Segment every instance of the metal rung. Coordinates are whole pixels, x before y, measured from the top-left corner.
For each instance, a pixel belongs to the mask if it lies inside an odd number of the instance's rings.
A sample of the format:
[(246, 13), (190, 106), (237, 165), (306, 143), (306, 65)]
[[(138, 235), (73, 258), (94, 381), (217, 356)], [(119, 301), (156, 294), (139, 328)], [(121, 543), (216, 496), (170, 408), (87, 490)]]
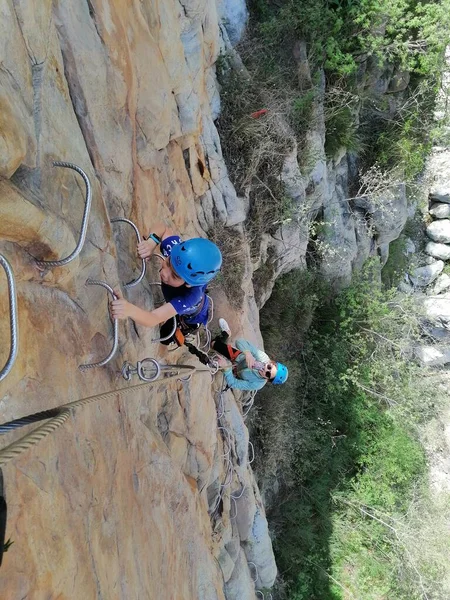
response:
[[(146, 271), (146, 263), (145, 259), (142, 259), (141, 273), (140, 273), (139, 277), (127, 283), (123, 284), (123, 288), (128, 288), (133, 287), (137, 285), (141, 282), (145, 275)], [(139, 244), (142, 240), (139, 231), (136, 225), (130, 220), (125, 218), (118, 217), (111, 219), (111, 223), (122, 222), (129, 224), (133, 229), (136, 235)]]
[[(117, 351), (118, 347), (118, 338), (119, 328), (118, 319), (113, 319), (113, 335), (114, 337), (113, 346), (109, 354), (103, 360), (96, 363), (86, 364), (79, 365), (79, 369), (83, 371), (86, 370), (103, 366), (105, 365), (113, 358)], [(88, 279), (86, 282), (86, 285), (98, 285), (102, 287), (107, 290), (114, 300), (118, 299), (113, 290), (106, 282), (95, 280)]]
[(18, 330), (17, 307), (17, 297), (14, 277), (11, 265), (5, 257), (0, 254), (0, 263), (6, 274), (8, 285), (8, 290), (10, 313), (10, 351), (9, 356), (3, 368), (0, 372), (0, 381), (2, 381), (9, 373), (16, 359), (18, 350)]
[(78, 166), (72, 163), (60, 161), (54, 161), (53, 166), (73, 169), (82, 176), (86, 186), (85, 206), (83, 215), (79, 240), (76, 247), (72, 253), (64, 259), (49, 261), (35, 259), (38, 264), (45, 267), (53, 267), (64, 266), (78, 256), (84, 244), (86, 236), (88, 221), (92, 200), (92, 193), (90, 181), (85, 172)]

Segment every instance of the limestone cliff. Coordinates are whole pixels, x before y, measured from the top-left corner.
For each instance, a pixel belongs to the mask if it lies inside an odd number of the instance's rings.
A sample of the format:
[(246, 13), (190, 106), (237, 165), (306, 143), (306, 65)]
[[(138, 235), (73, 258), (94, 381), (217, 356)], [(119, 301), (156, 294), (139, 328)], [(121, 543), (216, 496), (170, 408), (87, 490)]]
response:
[[(167, 352), (151, 341), (154, 333), (121, 321), (119, 353), (107, 367), (81, 373), (77, 365), (104, 357), (110, 346), (110, 327), (105, 290), (84, 286), (87, 277), (103, 280), (116, 287), (136, 272), (135, 239), (127, 227), (109, 224), (114, 216), (130, 217), (145, 235), (157, 219), (172, 223), (184, 236), (203, 235), (215, 219), (234, 226), (245, 219), (245, 208), (228, 178), (214, 121), (219, 106), (214, 70), (221, 43), (219, 15), (233, 14), (233, 7), (209, 0), (134, 0), (129, 2), (49, 0), (0, 0), (0, 184), (1, 188), (0, 251), (10, 260), (17, 280), (20, 335), (18, 360), (0, 387), (1, 422), (124, 385), (119, 373), (123, 361), (152, 356), (168, 362)], [(9, 513), (7, 535), (15, 542), (2, 563), (1, 598), (146, 598), (173, 599), (255, 598), (254, 586), (271, 586), (276, 572), (263, 508), (248, 465), (247, 432), (233, 396), (226, 399), (226, 418), (230, 419), (233, 477), (224, 494), (222, 517), (209, 518), (224, 476), (223, 451), (209, 374), (201, 373), (187, 383), (175, 383), (82, 409), (52, 436), (3, 469)], [(57, 259), (70, 253), (77, 243), (84, 203), (82, 181), (75, 172), (51, 167), (54, 160), (71, 161), (84, 169), (93, 183), (93, 202), (84, 249), (68, 266), (40, 271), (34, 259)], [(249, 293), (244, 311), (232, 319), (234, 332), (258, 337), (256, 304)], [(6, 281), (0, 276), (0, 363), (7, 358), (9, 333)], [(149, 279), (126, 293), (130, 301), (150, 310), (157, 301), (148, 283), (157, 276), (157, 265), (152, 265)], [(217, 300), (226, 315), (232, 313), (219, 291)], [(170, 362), (188, 360), (181, 350), (170, 356)], [(5, 435), (2, 446), (20, 434)]]

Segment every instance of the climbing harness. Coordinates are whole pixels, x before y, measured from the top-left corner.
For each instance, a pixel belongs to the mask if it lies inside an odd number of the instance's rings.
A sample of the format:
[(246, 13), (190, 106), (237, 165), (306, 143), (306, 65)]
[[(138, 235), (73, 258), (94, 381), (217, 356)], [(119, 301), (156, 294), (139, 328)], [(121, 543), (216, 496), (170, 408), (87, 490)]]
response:
[(6, 363), (0, 372), (0, 381), (2, 381), (9, 373), (16, 359), (18, 350), (18, 328), (17, 305), (17, 298), (15, 282), (12, 268), (8, 260), (4, 256), (0, 254), (0, 264), (3, 268), (7, 277), (10, 317), (10, 352)]
[[(113, 346), (109, 354), (102, 360), (96, 363), (85, 364), (79, 365), (79, 369), (82, 371), (103, 366), (107, 364), (114, 356), (116, 353), (118, 348), (118, 344), (119, 326), (118, 319), (113, 319)], [(98, 285), (102, 287), (107, 290), (114, 300), (118, 299), (112, 288), (105, 282), (97, 280), (88, 279), (86, 282), (86, 285)]]
[[(146, 271), (146, 263), (145, 259), (140, 259), (142, 260), (141, 271), (140, 275), (136, 278), (127, 283), (124, 283), (123, 286), (125, 289), (133, 287), (137, 285), (141, 282), (145, 275)], [(111, 223), (123, 222), (129, 224), (133, 229), (136, 235), (138, 243), (142, 242), (141, 236), (137, 227), (131, 220), (122, 217), (119, 217), (111, 219)]]
[(43, 260), (35, 259), (37, 264), (44, 267), (54, 267), (63, 266), (67, 264), (77, 257), (81, 250), (84, 244), (86, 236), (88, 221), (92, 200), (92, 191), (90, 181), (85, 172), (78, 166), (72, 163), (60, 161), (54, 161), (53, 166), (73, 169), (82, 176), (86, 186), (86, 191), (85, 206), (82, 221), (79, 240), (76, 247), (72, 253), (64, 259), (47, 261)]

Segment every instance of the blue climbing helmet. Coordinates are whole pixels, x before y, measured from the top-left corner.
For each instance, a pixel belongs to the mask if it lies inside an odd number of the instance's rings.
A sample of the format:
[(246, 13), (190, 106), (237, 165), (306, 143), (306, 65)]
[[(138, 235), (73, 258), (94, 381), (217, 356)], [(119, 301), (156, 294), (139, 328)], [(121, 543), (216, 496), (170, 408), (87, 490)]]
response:
[(288, 370), (286, 366), (281, 363), (276, 362), (276, 366), (277, 370), (277, 374), (276, 375), (272, 381), (273, 384), (281, 384), (285, 383), (288, 377)]
[(186, 283), (192, 286), (200, 286), (208, 283), (216, 276), (220, 269), (222, 264), (222, 256), (220, 251), (216, 244), (205, 238), (193, 238), (175, 245), (172, 248), (170, 256), (171, 265), (178, 276), (185, 280)]

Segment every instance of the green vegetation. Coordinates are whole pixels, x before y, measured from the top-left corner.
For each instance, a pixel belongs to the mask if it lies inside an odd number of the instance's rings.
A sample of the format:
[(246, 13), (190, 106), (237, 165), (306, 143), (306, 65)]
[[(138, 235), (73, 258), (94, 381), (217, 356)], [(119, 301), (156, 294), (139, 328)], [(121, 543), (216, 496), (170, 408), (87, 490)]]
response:
[[(218, 62), (218, 74), (222, 89), (222, 111), (218, 124), (227, 164), (239, 193), (247, 195), (250, 201), (250, 239), (258, 239), (263, 232), (271, 232), (292, 214), (287, 210), (281, 172), (285, 156), (296, 148), (301, 171), (305, 174), (318, 159), (316, 146), (310, 147), (308, 132), (321, 126), (321, 119), (325, 121), (326, 140), (325, 149), (328, 158), (335, 158), (343, 148), (358, 154), (361, 171), (378, 164), (382, 170), (397, 170), (401, 180), (411, 181), (421, 171), (432, 140), (437, 135), (433, 122), (433, 107), (441, 81), (444, 51), (449, 38), (450, 22), (450, 0), (421, 3), (414, 0), (254, 0), (250, 3), (251, 19), (248, 36), (238, 48), (243, 63), (233, 54), (221, 57)], [(263, 108), (266, 112), (253, 116)]]
[[(442, 575), (446, 567), (446, 552), (430, 551), (436, 541), (429, 539), (429, 524), (425, 525), (421, 516), (433, 506), (426, 492), (426, 461), (418, 430), (435, 414), (441, 398), (424, 383), (424, 372), (411, 361), (410, 346), (420, 336), (419, 323), (411, 300), (398, 298), (380, 284), (379, 265), (375, 262), (368, 265), (353, 284), (334, 298), (319, 278), (307, 272), (290, 274), (281, 279), (261, 315), (262, 330), (269, 354), (287, 359), (291, 375), (282, 393), (268, 386), (259, 394), (257, 415), (252, 424), (259, 443), (257, 471), (265, 476), (276, 473), (282, 489), (268, 516), (274, 533), (276, 556), (283, 582), (276, 597), (292, 600), (341, 600), (354, 598), (368, 600), (410, 600), (425, 598), (424, 589), (434, 598), (446, 598)], [(450, 541), (443, 529), (440, 540)]]
[[(336, 297), (318, 276), (308, 271), (293, 273), (279, 280), (260, 318), (268, 353), (289, 363), (290, 377), (282, 391), (268, 386), (257, 397), (256, 411), (250, 423), (258, 443), (258, 474), (264, 484), (276, 478), (280, 491), (269, 514), (281, 576), (277, 598), (293, 600), (448, 600), (450, 585), (443, 576), (446, 566), (445, 546), (450, 540), (442, 521), (449, 510), (437, 507), (427, 493), (427, 466), (420, 433), (442, 400), (427, 387), (424, 374), (412, 360), (411, 349), (422, 333), (411, 298), (399, 300), (390, 288), (397, 283), (405, 265), (404, 238), (391, 245), (390, 258), (382, 273), (376, 261), (368, 265), (359, 279)], [(371, 203), (385, 202), (401, 182), (411, 188), (437, 135), (432, 113), (442, 76), (445, 48), (449, 40), (450, 0), (419, 2), (415, 0), (252, 0), (249, 33), (238, 49), (242, 61), (232, 52), (218, 61), (223, 104), (218, 126), (230, 175), (241, 195), (248, 197), (250, 204), (248, 235), (254, 257), (258, 258), (262, 233), (275, 233), (281, 225), (296, 217), (309, 230), (308, 264), (320, 263), (320, 227), (332, 228), (334, 223), (321, 223), (321, 214), (308, 214), (308, 206), (315, 206), (315, 183), (307, 177), (319, 160), (339, 158), (347, 150), (355, 159), (348, 186), (351, 198), (370, 196)], [(303, 215), (291, 205), (283, 183), (282, 169), (287, 156), (295, 152), (306, 187)], [(256, 271), (255, 292), (274, 274), (270, 260)], [(325, 131), (325, 156), (321, 150)]]
[(383, 63), (388, 62), (398, 64), (402, 69), (421, 74), (428, 74), (440, 67), (442, 54), (447, 43), (448, 6), (443, 2), (429, 2), (419, 3), (413, 0), (287, 0), (281, 2), (272, 0), (253, 0), (253, 9), (258, 21), (260, 31), (266, 43), (277, 51), (282, 43), (288, 46), (299, 39), (307, 40), (318, 63), (337, 76), (347, 76), (356, 73), (361, 63), (373, 56)]

